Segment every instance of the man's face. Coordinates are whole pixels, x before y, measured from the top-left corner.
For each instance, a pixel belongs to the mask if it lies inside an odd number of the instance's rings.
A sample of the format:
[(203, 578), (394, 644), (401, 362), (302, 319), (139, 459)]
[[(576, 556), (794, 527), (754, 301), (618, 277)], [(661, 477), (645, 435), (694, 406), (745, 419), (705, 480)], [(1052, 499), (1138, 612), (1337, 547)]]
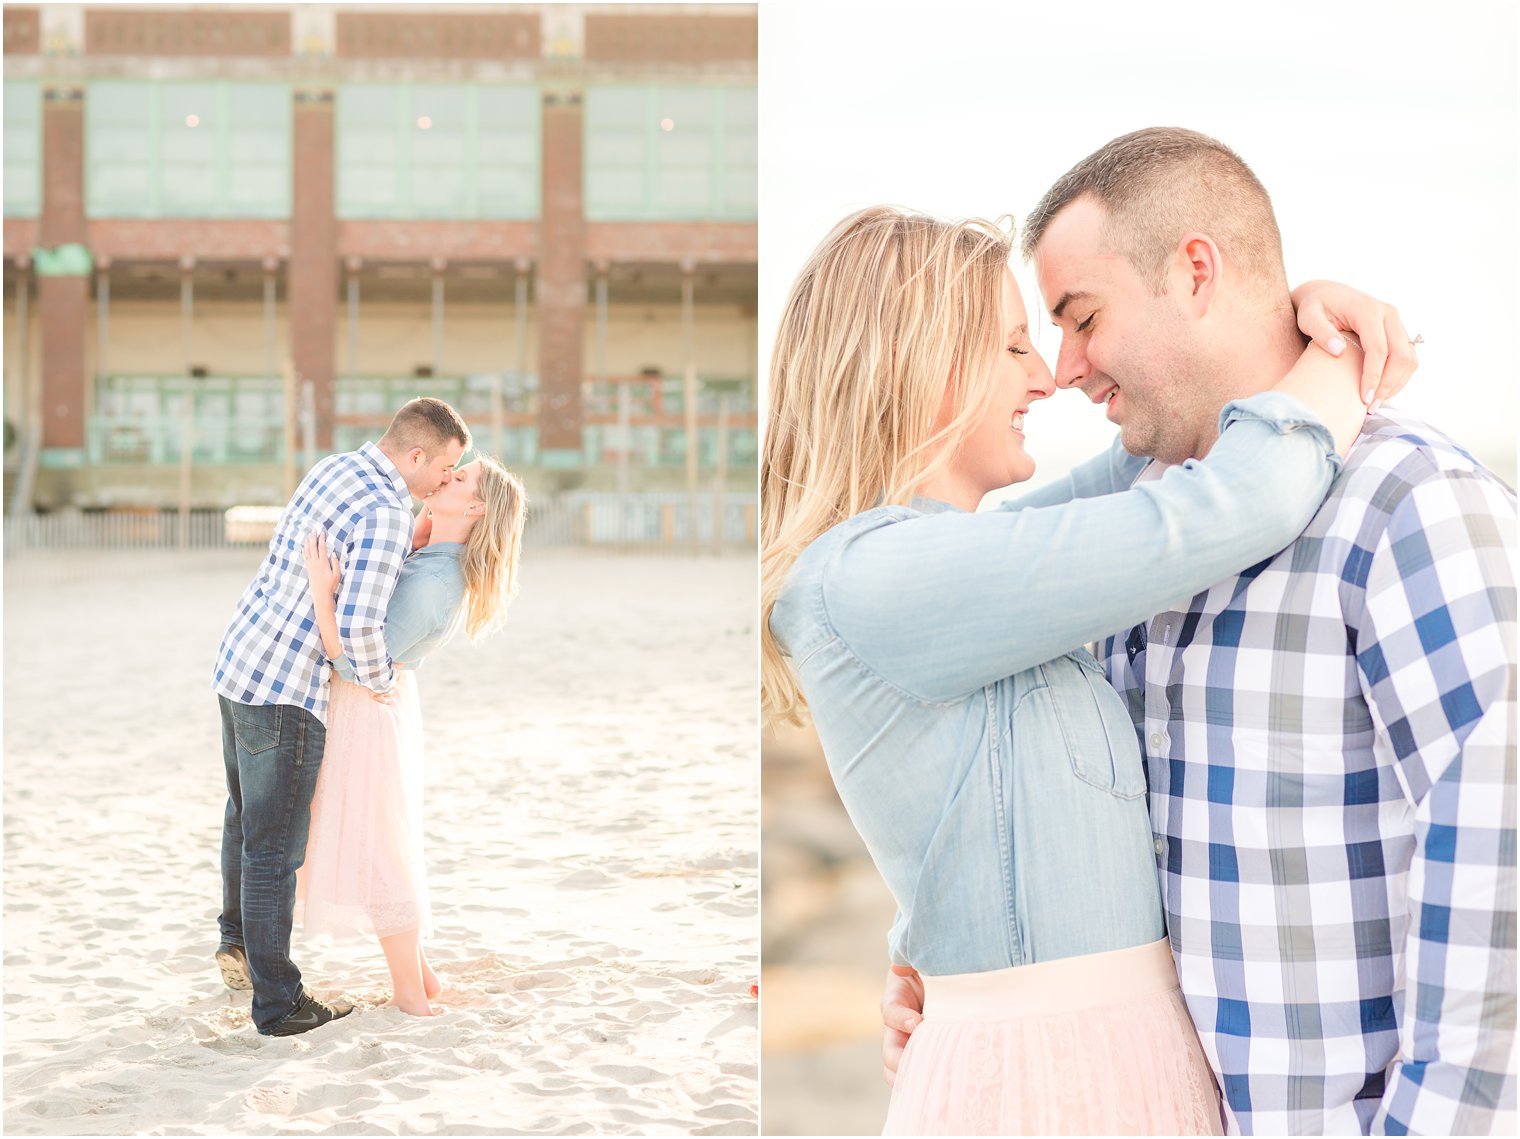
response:
[(464, 445), (457, 440), (450, 440), (445, 448), (430, 458), (422, 448), (413, 448), (402, 465), (404, 478), (411, 494), (418, 499), (423, 499), (449, 484), (455, 467), (464, 453)]
[[(1095, 403), (1106, 405), (1107, 418), (1119, 426), (1123, 445), (1132, 454), (1153, 456), (1172, 464), (1201, 453), (1212, 438), (1219, 407), (1210, 407), (1204, 386), (1192, 381), (1193, 328), (1170, 292), (1157, 296), (1124, 255), (1106, 249), (1102, 232), (1107, 210), (1090, 198), (1081, 198), (1062, 210), (1048, 227), (1035, 253), (1036, 271), (1046, 306), (1063, 335), (1054, 378), (1058, 387), (1078, 387)], [(1169, 289), (1178, 287), (1169, 276)]]

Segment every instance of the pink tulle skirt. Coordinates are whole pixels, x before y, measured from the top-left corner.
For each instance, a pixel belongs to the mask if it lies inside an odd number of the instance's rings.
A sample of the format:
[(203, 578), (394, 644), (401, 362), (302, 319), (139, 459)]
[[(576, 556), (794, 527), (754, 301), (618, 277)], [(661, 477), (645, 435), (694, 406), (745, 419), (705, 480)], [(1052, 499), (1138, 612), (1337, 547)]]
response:
[(377, 703), (362, 687), (332, 678), (325, 751), (313, 801), (305, 862), (297, 876), (297, 916), (307, 934), (388, 936), (416, 929), (428, 933), (430, 912), (423, 848), (423, 742), (416, 684), (411, 671), (397, 669), (392, 705)]
[(1180, 993), (1168, 941), (980, 974), (926, 977), (924, 1019), (911, 1035), (897, 1074), (884, 1133), (891, 1135), (1148, 1135), (1216, 1135), (1224, 1133), (1217, 1089)]

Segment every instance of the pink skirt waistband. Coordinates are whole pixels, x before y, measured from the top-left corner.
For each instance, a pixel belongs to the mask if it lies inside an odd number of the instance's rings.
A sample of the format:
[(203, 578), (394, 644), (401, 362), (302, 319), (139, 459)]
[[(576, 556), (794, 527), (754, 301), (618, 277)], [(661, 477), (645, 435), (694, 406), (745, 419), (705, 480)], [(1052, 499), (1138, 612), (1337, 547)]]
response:
[(1053, 1015), (1142, 999), (1176, 990), (1179, 986), (1168, 938), (1145, 945), (980, 973), (922, 977), (925, 989), (924, 1020), (941, 1022), (1000, 1021)]

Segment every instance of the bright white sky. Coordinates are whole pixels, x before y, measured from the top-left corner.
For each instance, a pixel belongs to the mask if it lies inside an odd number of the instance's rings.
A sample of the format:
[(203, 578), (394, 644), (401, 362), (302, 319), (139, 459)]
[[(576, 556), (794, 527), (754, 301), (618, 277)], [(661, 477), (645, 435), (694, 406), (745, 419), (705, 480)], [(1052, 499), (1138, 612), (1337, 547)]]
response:
[[(837, 219), (856, 208), (883, 201), (946, 216), (1024, 216), (1056, 177), (1111, 137), (1151, 125), (1183, 125), (1220, 138), (1244, 157), (1271, 193), (1284, 239), (1289, 280), (1335, 277), (1397, 304), (1411, 332), (1422, 332), (1421, 369), (1397, 404), (1447, 431), (1514, 485), (1517, 429), (1517, 183), (1517, 7), (1509, 0), (1201, 2), (1174, 0), (1015, 3), (764, 0), (760, 10), (760, 327), (762, 378), (784, 294), (809, 252)], [(1048, 477), (1107, 444), (1114, 430), (1080, 394), (1068, 390), (1036, 406), (1027, 443)], [(1031, 272), (1015, 267), (1042, 353), (1053, 365), (1060, 338), (1040, 307)]]

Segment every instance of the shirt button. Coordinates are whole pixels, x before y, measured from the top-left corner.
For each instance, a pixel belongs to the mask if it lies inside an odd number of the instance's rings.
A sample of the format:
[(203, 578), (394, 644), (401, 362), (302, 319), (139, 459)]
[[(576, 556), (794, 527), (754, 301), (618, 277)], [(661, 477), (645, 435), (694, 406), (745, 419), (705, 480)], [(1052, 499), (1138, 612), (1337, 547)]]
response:
[(1164, 743), (1164, 736), (1159, 732), (1152, 732), (1149, 737), (1149, 743), (1153, 749), (1160, 749)]
[(1159, 856), (1166, 854), (1166, 843), (1165, 839), (1157, 838), (1154, 843), (1154, 851)]

